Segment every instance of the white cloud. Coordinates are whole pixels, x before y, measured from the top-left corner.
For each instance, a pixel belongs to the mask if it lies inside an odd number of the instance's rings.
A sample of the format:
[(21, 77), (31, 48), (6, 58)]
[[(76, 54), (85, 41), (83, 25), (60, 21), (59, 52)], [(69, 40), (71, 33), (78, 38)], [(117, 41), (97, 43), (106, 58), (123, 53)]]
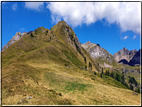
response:
[(141, 3), (139, 2), (50, 2), (47, 6), (47, 7), (51, 12), (53, 21), (57, 23), (62, 18), (68, 23), (74, 27), (84, 24), (88, 24), (87, 25), (94, 23), (99, 20), (106, 19), (106, 21), (110, 24), (115, 23), (120, 27), (122, 32), (124, 32), (130, 30), (137, 33), (140, 33), (141, 7)]
[(134, 35), (132, 39), (136, 39), (136, 35)]
[(126, 40), (128, 37), (129, 36), (126, 36), (122, 38), (122, 39)]
[(44, 4), (44, 2), (25, 2), (25, 8), (27, 8), (33, 10), (39, 11), (43, 8)]
[(12, 10), (16, 11), (17, 9), (17, 3), (16, 3), (12, 5)]

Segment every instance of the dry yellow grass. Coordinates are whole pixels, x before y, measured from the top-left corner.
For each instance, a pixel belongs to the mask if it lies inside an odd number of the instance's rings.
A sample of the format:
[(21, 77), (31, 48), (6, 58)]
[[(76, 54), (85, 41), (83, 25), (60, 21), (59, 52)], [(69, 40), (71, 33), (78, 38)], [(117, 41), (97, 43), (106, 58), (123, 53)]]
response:
[[(67, 91), (63, 88), (67, 87), (65, 83), (59, 83), (62, 86), (53, 85), (49, 85), (51, 84), (49, 80), (44, 81), (44, 76), (42, 74), (41, 79), (42, 78), (40, 82), (39, 80), (39, 85), (48, 89), (56, 90), (56, 92), (62, 93), (63, 97), (74, 101), (73, 104), (78, 105), (140, 105), (140, 94), (138, 94), (130, 90), (126, 89), (118, 88), (113, 86), (100, 84), (99, 81), (94, 81), (90, 79), (89, 74), (88, 77), (85, 75), (83, 75), (84, 70), (81, 74), (80, 71), (79, 70), (73, 71), (72, 68), (68, 68), (68, 72), (66, 68), (67, 67), (62, 66), (52, 63), (48, 64), (48, 68), (47, 65), (47, 64), (26, 62), (31, 66), (41, 70), (41, 74), (48, 73), (50, 74), (52, 71), (55, 75), (54, 76), (57, 83), (58, 84), (58, 81), (63, 82), (59, 80), (62, 79), (66, 81), (67, 82), (73, 81), (74, 82), (78, 82), (82, 84), (89, 84), (86, 88), (85, 86), (85, 90), (80, 90), (76, 89), (72, 91)], [(32, 84), (33, 87), (35, 87), (37, 84), (30, 80), (27, 80), (29, 81), (24, 83), (28, 83)], [(88, 72), (89, 71), (85, 71), (86, 72)], [(53, 84), (55, 83), (53, 82), (52, 82)], [(95, 77), (98, 78), (100, 77)], [(35, 83), (36, 85), (34, 85)]]
[[(19, 104), (26, 105), (47, 105), (65, 104), (82, 105), (140, 105), (140, 94), (138, 94), (130, 90), (121, 88), (118, 88), (106, 83), (99, 77), (94, 75), (95, 80), (91, 79), (89, 71), (85, 71), (77, 68), (76, 66), (67, 67), (62, 64), (56, 63), (53, 61), (48, 59), (43, 62), (34, 60), (32, 61), (27, 61), (25, 62), (25, 66), (35, 70), (34, 73), (30, 74), (31, 75), (35, 75), (35, 77), (33, 76), (32, 78), (28, 77), (21, 77), (21, 81), (22, 79), (24, 84), (22, 88), (24, 88), (23, 92), (21, 92), (17, 93), (16, 91), (16, 87), (12, 89), (9, 90), (16, 93), (12, 95), (13, 96), (8, 96), (3, 98), (2, 100), (3, 104), (10, 105), (15, 104), (15, 105)], [(4, 68), (6, 67), (3, 68), (4, 72), (3, 77), (4, 77), (8, 76), (11, 70), (14, 69), (17, 64), (12, 64), (11, 66)], [(21, 103), (20, 101), (21, 99), (25, 99), (25, 100), (26, 101)], [(34, 97), (31, 99), (26, 99), (29, 96), (30, 96)], [(5, 96), (4, 94), (8, 92), (4, 90), (3, 92), (3, 96)], [(56, 93), (61, 93), (61, 96), (60, 96)], [(17, 68), (21, 70), (24, 68)], [(29, 71), (24, 71), (27, 72)], [(8, 81), (10, 80), (5, 80)]]

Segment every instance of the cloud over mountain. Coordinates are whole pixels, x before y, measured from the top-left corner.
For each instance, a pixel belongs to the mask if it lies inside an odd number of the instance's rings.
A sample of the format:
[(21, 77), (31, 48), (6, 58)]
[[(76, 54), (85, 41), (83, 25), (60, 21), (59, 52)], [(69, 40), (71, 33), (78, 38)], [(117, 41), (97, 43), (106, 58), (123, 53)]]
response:
[(59, 20), (63, 19), (68, 23), (74, 27), (79, 26), (83, 24), (87, 24), (88, 25), (96, 22), (96, 21), (104, 19), (110, 24), (116, 23), (121, 29), (122, 33), (123, 32), (130, 30), (136, 33), (140, 33), (140, 28), (141, 10), (141, 6), (140, 2), (51, 2), (47, 4), (47, 8), (50, 10), (52, 15), (52, 19), (54, 22), (58, 22)]

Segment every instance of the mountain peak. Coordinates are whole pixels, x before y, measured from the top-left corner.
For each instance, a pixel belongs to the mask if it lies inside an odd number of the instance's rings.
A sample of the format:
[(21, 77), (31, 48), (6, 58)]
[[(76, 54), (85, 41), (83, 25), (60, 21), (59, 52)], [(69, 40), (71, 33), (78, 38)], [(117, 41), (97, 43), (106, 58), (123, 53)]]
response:
[(20, 32), (16, 32), (16, 35), (20, 35), (22, 33)]
[(125, 46), (122, 50), (120, 50), (113, 55), (116, 61), (118, 61), (118, 62), (123, 59), (127, 60), (128, 62), (132, 59), (135, 54), (136, 54), (137, 50), (133, 50), (129, 51)]
[(87, 52), (89, 52), (91, 56), (94, 60), (99, 60), (102, 64), (102, 65), (106, 66), (108, 65), (104, 65), (103, 61), (104, 63), (105, 61), (109, 64), (116, 64), (115, 60), (113, 59), (111, 54), (109, 54), (109, 52), (101, 47), (99, 44), (92, 43), (89, 41), (83, 44), (82, 45), (83, 48), (87, 50)]
[(66, 24), (66, 22), (64, 21), (60, 21), (57, 23), (62, 23)]
[(124, 50), (128, 50), (125, 46), (123, 49)]
[(16, 32), (15, 36), (13, 36), (12, 40), (16, 41), (22, 38), (27, 32), (22, 33), (20, 32)]
[(70, 28), (70, 26), (64, 21), (60, 21), (50, 29), (54, 32), (55, 32), (59, 29), (65, 30), (64, 26), (65, 27)]
[(65, 21), (60, 21), (56, 24), (58, 25), (62, 25), (69, 26)]
[(89, 41), (87, 42), (86, 43), (86, 44), (90, 44), (92, 42)]
[(63, 42), (65, 42), (72, 45), (72, 47), (73, 47), (78, 50), (79, 53), (81, 53), (81, 44), (76, 35), (72, 28), (64, 21), (59, 21), (58, 23), (51, 28), (51, 31), (55, 34), (57, 39), (61, 39), (65, 41)]

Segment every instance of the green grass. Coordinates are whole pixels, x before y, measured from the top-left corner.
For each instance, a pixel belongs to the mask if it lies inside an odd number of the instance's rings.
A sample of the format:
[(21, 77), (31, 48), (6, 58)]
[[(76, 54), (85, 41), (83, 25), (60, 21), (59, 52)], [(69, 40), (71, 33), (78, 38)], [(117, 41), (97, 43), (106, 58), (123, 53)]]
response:
[[(94, 76), (93, 74), (91, 77), (92, 80), (102, 83), (101, 84), (114, 86), (114, 87), (127, 89), (127, 87), (126, 87), (118, 81), (108, 76), (104, 75), (103, 74), (101, 79), (96, 78), (95, 74)], [(98, 76), (99, 76), (99, 75), (98, 74)]]
[(76, 90), (81, 91), (85, 91), (87, 87), (88, 88), (90, 85), (89, 84), (85, 84), (79, 83), (75, 81), (76, 82), (68, 82), (65, 88), (66, 91), (75, 91)]
[(77, 66), (84, 66), (84, 64), (76, 57), (78, 56), (73, 55), (75, 54), (71, 52), (69, 53), (68, 51), (64, 50), (63, 52), (70, 61)]

